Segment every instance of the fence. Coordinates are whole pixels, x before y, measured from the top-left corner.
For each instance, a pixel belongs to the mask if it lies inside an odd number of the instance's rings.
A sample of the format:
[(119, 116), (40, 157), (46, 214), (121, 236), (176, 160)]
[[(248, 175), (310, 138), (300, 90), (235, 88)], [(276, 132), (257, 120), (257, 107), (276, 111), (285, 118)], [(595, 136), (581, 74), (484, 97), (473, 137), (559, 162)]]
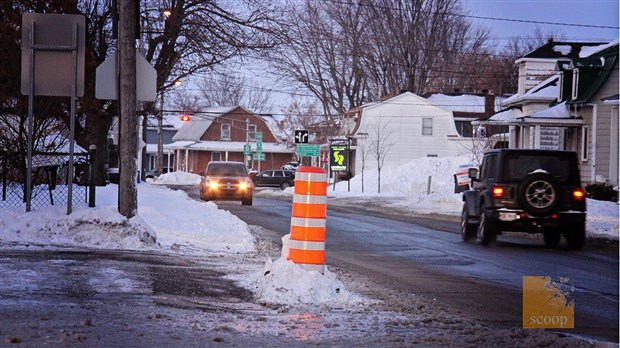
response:
[[(33, 153), (31, 203), (31, 209), (34, 210), (50, 206), (67, 206), (69, 185), (72, 185), (72, 206), (83, 206), (87, 204), (88, 192), (88, 154), (82, 153), (74, 153), (74, 180), (70, 184), (68, 178), (68, 153), (39, 153)], [(18, 152), (0, 152), (0, 208), (26, 208), (26, 154)]]

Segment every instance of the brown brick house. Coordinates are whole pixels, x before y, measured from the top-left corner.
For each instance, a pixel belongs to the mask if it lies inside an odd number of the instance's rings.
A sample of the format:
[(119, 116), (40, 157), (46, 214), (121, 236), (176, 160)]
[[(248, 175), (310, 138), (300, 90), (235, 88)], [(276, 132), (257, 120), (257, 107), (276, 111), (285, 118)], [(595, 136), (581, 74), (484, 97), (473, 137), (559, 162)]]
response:
[[(174, 170), (201, 174), (210, 161), (236, 161), (245, 162), (248, 169), (264, 170), (278, 168), (290, 161), (294, 153), (294, 149), (288, 149), (285, 144), (278, 139), (266, 121), (260, 116), (255, 114), (240, 106), (231, 107), (211, 107), (199, 113), (194, 114), (191, 120), (183, 124), (173, 138), (173, 142), (164, 146), (165, 149), (174, 151)], [(265, 160), (260, 161), (244, 155), (244, 148), (249, 144), (253, 153), (257, 152), (257, 139), (262, 132), (262, 151)]]

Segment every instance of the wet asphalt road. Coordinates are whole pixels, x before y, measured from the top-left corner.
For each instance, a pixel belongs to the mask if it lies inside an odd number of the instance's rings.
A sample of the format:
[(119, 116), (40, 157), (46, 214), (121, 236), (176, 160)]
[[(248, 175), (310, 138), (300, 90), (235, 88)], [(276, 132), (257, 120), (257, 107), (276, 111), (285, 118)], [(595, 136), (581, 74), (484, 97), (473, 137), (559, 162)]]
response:
[[(321, 343), (334, 346), (350, 346), (352, 337), (359, 345), (386, 346), (395, 338), (373, 327), (362, 329), (373, 336), (346, 336), (351, 332), (358, 332), (368, 321), (365, 313), (347, 317), (350, 328), (337, 316), (328, 321), (324, 316), (319, 323), (337, 338), (326, 337), (323, 331), (308, 340), (307, 322), (318, 317), (279, 312), (282, 308), (270, 308), (254, 303), (251, 293), (223, 277), (217, 266), (220, 260), (149, 252), (98, 251), (4, 250), (0, 257), (0, 346), (42, 347), (47, 346), (166, 346), (297, 346), (304, 342), (310, 345)], [(545, 248), (541, 240), (521, 237), (501, 238), (494, 249), (462, 243), (457, 232), (458, 224), (453, 218), (417, 217), (371, 208), (360, 202), (331, 201), (328, 212), (327, 263), (330, 269), (344, 270), (349, 279), (365, 279), (374, 283), (374, 287), (398, 294), (404, 302), (396, 302), (393, 309), (411, 315), (419, 313), (421, 307), (407, 302), (415, 295), (445, 307), (450, 312), (480, 319), (493, 327), (521, 327), (521, 280), (523, 275), (568, 276), (575, 287), (576, 328), (564, 332), (618, 342), (618, 245), (591, 241), (583, 251), (551, 250)], [(250, 224), (266, 227), (265, 236), (277, 244), (290, 227), (291, 199), (271, 199), (255, 197), (253, 207), (243, 206), (238, 202), (217, 202), (220, 208), (229, 210)], [(416, 342), (421, 335), (407, 326), (392, 324), (386, 319), (388, 330), (400, 329), (407, 342)], [(439, 322), (436, 329), (442, 332), (446, 324)], [(422, 325), (433, 325), (433, 316)], [(190, 197), (198, 194), (189, 187)], [(407, 325), (419, 322), (407, 320)]]
[[(545, 247), (541, 237), (514, 235), (500, 236), (497, 245), (491, 248), (461, 242), (458, 222), (452, 218), (410, 216), (380, 209), (367, 209), (357, 202), (353, 204), (340, 200), (328, 202), (326, 249), (327, 266), (335, 266), (371, 278), (378, 283), (396, 290), (426, 296), (456, 310), (500, 327), (520, 327), (522, 323), (522, 276), (548, 276), (553, 279), (566, 278), (575, 289), (572, 295), (575, 302), (575, 328), (564, 330), (569, 334), (578, 334), (618, 342), (619, 313), (618, 289), (619, 279), (618, 244), (590, 239), (584, 250), (574, 251), (565, 248), (549, 249)], [(221, 209), (228, 210), (249, 224), (258, 225), (273, 231), (273, 239), (276, 243), (290, 228), (291, 199), (259, 198), (255, 196), (253, 207), (243, 206), (238, 202), (216, 202)], [(190, 187), (187, 193), (196, 197)]]

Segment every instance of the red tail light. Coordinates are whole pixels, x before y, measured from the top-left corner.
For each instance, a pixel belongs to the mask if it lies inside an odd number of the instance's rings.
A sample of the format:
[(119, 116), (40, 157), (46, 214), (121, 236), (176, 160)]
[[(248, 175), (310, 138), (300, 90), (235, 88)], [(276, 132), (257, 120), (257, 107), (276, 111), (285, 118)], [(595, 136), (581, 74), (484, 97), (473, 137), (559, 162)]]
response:
[(492, 197), (495, 199), (499, 199), (504, 198), (504, 188), (500, 186), (495, 186), (497, 187), (493, 187), (492, 192)]
[(585, 193), (583, 189), (579, 188), (573, 190), (573, 199), (576, 201), (583, 201), (585, 198)]

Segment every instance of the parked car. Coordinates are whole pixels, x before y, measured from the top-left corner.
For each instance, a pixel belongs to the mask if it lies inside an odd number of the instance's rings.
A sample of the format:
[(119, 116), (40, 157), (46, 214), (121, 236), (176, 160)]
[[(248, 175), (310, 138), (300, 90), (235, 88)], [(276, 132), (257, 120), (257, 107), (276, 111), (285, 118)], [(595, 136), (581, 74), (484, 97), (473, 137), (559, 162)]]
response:
[[(145, 172), (145, 178), (154, 178), (157, 171), (156, 167)], [(164, 167), (163, 167), (162, 170), (162, 174), (165, 174), (173, 170), (170, 169), (172, 168)]]
[(254, 186), (259, 187), (278, 187), (283, 190), (289, 187), (294, 186), (295, 173), (291, 171), (281, 170), (267, 170), (253, 176), (252, 179)]
[(248, 173), (244, 163), (240, 162), (213, 161), (208, 164), (200, 184), (200, 196), (203, 201), (218, 200), (240, 200), (243, 205), (252, 205), (253, 191), (253, 183), (248, 177)]
[(280, 167), (283, 170), (285, 170), (294, 172), (299, 168), (300, 164), (300, 162), (296, 161), (292, 161)]
[(485, 153), (479, 174), (476, 169), (470, 169), (469, 175), (474, 181), (474, 188), (463, 193), (464, 202), (461, 219), (461, 235), (464, 241), (470, 241), (477, 237), (483, 245), (494, 243), (497, 235), (506, 232), (542, 233), (547, 247), (556, 247), (564, 236), (570, 249), (580, 249), (585, 241), (586, 202), (585, 192), (581, 185), (577, 156), (575, 152), (563, 151), (519, 149), (498, 149)]
[(107, 178), (110, 183), (119, 184), (119, 168), (108, 168), (107, 171)]

